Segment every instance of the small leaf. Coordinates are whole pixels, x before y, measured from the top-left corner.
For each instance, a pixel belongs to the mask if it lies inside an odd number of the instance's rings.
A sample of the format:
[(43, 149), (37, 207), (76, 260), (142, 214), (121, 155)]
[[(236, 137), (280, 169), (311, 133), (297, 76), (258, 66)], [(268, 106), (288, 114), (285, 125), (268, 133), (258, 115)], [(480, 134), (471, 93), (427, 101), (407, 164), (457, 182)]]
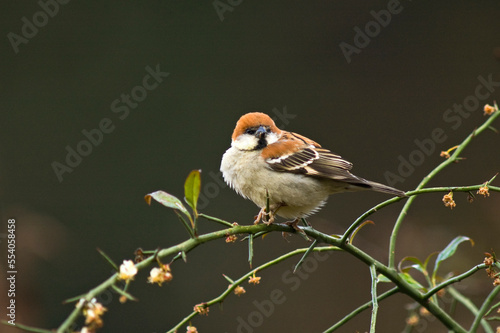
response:
[(436, 275), (439, 267), (441, 263), (442, 262), (450, 257), (455, 253), (457, 248), (462, 242), (469, 241), (470, 241), (473, 247), (474, 243), (469, 237), (463, 236), (458, 236), (449, 243), (446, 247), (446, 248), (439, 252), (439, 253), (436, 259), (433, 273), (432, 278), (433, 284), (435, 281)]
[[(400, 262), (398, 266), (400, 271), (404, 273), (408, 272), (410, 268), (413, 268), (417, 270), (425, 275), (429, 274), (427, 273), (426, 264), (422, 263), (418, 258), (407, 256), (409, 257), (404, 257)], [(406, 261), (408, 261), (413, 263), (413, 265), (402, 267), (402, 264)]]
[(366, 225), (371, 224), (375, 224), (374, 222), (370, 220), (366, 220), (355, 229), (352, 234), (350, 238), (349, 243), (352, 244), (353, 240), (356, 235), (360, 230), (362, 228)]
[(378, 282), (392, 282), (391, 280), (384, 275), (380, 274), (377, 277)]
[(399, 276), (409, 284), (413, 287), (423, 291), (428, 290), (425, 288), (409, 274), (407, 273), (400, 273)]
[(192, 170), (188, 176), (185, 182), (184, 188), (185, 194), (185, 200), (189, 206), (193, 209), (196, 217), (197, 215), (197, 202), (199, 197), (201, 185), (201, 170)]
[(178, 198), (170, 194), (163, 191), (157, 191), (148, 194), (144, 197), (149, 206), (151, 203), (151, 198), (163, 205), (167, 207), (179, 210), (187, 216), (191, 221), (192, 219), (190, 214), (182, 203)]

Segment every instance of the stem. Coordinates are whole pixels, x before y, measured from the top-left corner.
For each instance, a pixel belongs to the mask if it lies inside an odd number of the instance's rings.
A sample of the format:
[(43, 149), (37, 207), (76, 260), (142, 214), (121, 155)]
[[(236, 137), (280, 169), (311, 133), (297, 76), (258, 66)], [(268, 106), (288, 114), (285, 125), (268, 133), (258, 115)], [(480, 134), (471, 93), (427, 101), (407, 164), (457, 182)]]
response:
[[(222, 303), (225, 299), (236, 287), (242, 283), (251, 276), (257, 272), (265, 269), (298, 254), (307, 252), (310, 249), (304, 248), (289, 252), (258, 267), (250, 271), (242, 276), (238, 279), (234, 281), (229, 288), (225, 290), (222, 294), (215, 298), (205, 303), (207, 307), (218, 303)], [(199, 314), (195, 311), (194, 311), (186, 317), (181, 321), (174, 327), (167, 332), (170, 333), (174, 333), (178, 331), (181, 327), (185, 325), (194, 317)], [(339, 250), (338, 248), (329, 246), (324, 247), (318, 247), (312, 250), (318, 252)]]
[[(353, 311), (347, 315), (341, 320), (339, 321), (334, 325), (323, 332), (324, 333), (330, 333), (334, 331), (338, 328), (342, 326), (346, 323), (352, 319), (357, 315), (367, 309), (373, 304), (373, 300), (371, 300), (360, 306)], [(376, 301), (381, 301), (397, 293), (400, 290), (396, 287), (395, 287), (378, 296)]]
[(500, 291), (500, 286), (496, 286), (490, 293), (486, 299), (477, 313), (474, 321), (469, 332), (474, 333), (477, 329), (481, 321), (483, 321), (483, 317), (488, 310), (496, 297)]
[(228, 227), (233, 227), (233, 224), (230, 223), (221, 219), (204, 214), (203, 213), (199, 213), (198, 216), (201, 217), (205, 218), (205, 219), (213, 221)]
[(395, 269), (384, 265), (350, 243), (340, 243), (340, 240), (319, 232), (317, 230), (310, 228), (303, 228), (307, 235), (320, 240), (326, 243), (334, 245), (353, 255), (366, 264), (375, 266), (376, 270), (392, 281), (399, 289), (403, 293), (407, 295), (424, 307), (448, 328), (457, 333), (466, 333), (467, 331), (462, 327), (442, 309), (438, 305), (423, 298), (423, 295), (409, 284), (402, 278), (399, 275)]
[(370, 271), (372, 283), (371, 285), (372, 305), (372, 312), (370, 328), (370, 333), (375, 333), (376, 331), (376, 321), (378, 309), (377, 288), (377, 284), (378, 282), (377, 277), (377, 273), (376, 269), (374, 265), (370, 265)]
[[(454, 299), (463, 305), (475, 316), (477, 315), (478, 311), (478, 310), (474, 303), (469, 299), (463, 295), (454, 288), (450, 286), (447, 290)], [(481, 323), (486, 333), (494, 333), (490, 325), (483, 319)]]
[[(435, 176), (445, 168), (451, 164), (459, 160), (459, 156), (464, 149), (465, 149), (475, 136), (480, 134), (491, 126), (492, 123), (500, 114), (497, 110), (478, 128), (471, 133), (457, 148), (451, 156), (440, 164), (427, 175), (420, 183), (415, 190), (420, 190)], [(400, 213), (394, 226), (390, 237), (389, 254), (389, 258), (388, 263), (390, 268), (395, 268), (395, 249), (398, 232), (404, 218), (407, 214), (409, 209), (416, 197), (417, 196), (413, 196), (408, 199)]]
[(473, 267), (473, 268), (468, 271), (445, 281), (428, 291), (427, 293), (423, 295), (424, 300), (425, 299), (429, 298), (444, 288), (452, 284), (460, 281), (472, 275), (478, 271), (487, 267), (485, 264), (480, 264)]
[[(405, 197), (394, 197), (374, 206), (357, 218), (353, 224), (351, 224), (342, 237), (342, 241), (346, 242), (351, 235), (356, 229), (360, 225), (362, 224), (367, 217), (378, 211), (382, 208), (387, 206), (391, 204), (405, 199)], [(464, 192), (475, 191), (484, 186), (484, 182), (483, 184), (470, 186), (458, 186), (425, 188), (409, 191), (405, 193), (407, 197), (413, 197), (422, 194), (426, 193), (445, 192), (447, 193), (451, 191), (456, 192)], [(492, 186), (488, 185), (488, 188), (492, 191), (500, 192), (500, 187)]]
[(53, 333), (53, 331), (51, 330), (42, 329), (29, 326), (17, 323), (14, 325), (8, 323), (8, 321), (2, 320), (1, 323), (6, 325), (12, 327), (18, 328), (28, 332), (43, 333)]

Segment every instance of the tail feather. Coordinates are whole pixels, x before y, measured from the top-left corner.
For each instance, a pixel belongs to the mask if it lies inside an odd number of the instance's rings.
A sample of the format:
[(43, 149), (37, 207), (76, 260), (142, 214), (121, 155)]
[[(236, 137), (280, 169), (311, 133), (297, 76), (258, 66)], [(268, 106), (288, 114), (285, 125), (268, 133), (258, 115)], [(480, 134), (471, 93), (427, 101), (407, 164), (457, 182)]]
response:
[(395, 188), (386, 185), (371, 181), (366, 181), (366, 184), (369, 185), (369, 188), (374, 191), (395, 195), (401, 197), (406, 197), (405, 192)]

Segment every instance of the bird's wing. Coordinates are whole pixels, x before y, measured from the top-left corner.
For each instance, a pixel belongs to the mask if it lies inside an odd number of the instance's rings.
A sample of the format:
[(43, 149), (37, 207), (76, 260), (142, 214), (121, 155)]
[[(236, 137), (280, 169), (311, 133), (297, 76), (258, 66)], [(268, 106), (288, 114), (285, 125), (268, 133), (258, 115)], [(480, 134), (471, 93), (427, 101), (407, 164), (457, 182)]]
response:
[(335, 180), (348, 182), (363, 183), (363, 181), (349, 172), (352, 167), (351, 163), (343, 159), (339, 155), (335, 154), (328, 150), (323, 148), (315, 142), (296, 133), (286, 132), (283, 136), (281, 140), (266, 147), (262, 152), (262, 156), (271, 168), (276, 171), (297, 173), (320, 178), (327, 178)]

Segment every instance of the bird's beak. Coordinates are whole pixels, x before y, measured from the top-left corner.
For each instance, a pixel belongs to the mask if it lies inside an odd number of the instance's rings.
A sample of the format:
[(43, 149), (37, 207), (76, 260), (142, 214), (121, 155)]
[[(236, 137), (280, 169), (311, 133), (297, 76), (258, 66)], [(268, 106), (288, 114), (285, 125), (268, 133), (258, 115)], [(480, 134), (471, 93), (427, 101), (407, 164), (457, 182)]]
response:
[(266, 135), (266, 131), (267, 132), (265, 127), (263, 126), (258, 126), (260, 127), (256, 130), (255, 135), (257, 137), (261, 139), (262, 138)]

